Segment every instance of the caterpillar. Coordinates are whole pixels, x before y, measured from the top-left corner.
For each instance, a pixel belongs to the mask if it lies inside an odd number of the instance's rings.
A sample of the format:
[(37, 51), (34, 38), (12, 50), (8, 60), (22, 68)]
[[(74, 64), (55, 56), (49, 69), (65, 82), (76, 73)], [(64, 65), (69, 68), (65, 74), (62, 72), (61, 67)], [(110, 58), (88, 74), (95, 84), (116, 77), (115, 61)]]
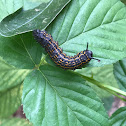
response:
[(47, 52), (56, 65), (59, 66), (64, 69), (69, 69), (73, 70), (82, 68), (83, 66), (89, 62), (90, 62), (91, 59), (94, 59), (99, 61), (101, 60), (91, 57), (93, 56), (93, 52), (89, 50), (88, 49), (88, 44), (87, 42), (87, 46), (86, 50), (80, 52), (73, 57), (74, 56), (68, 56), (64, 53), (63, 52), (61, 48), (59, 47), (58, 42), (54, 41), (51, 35), (49, 34), (44, 30), (40, 30), (36, 29), (38, 30), (33, 30), (33, 35), (37, 42), (38, 41), (42, 46), (43, 47), (44, 47)]

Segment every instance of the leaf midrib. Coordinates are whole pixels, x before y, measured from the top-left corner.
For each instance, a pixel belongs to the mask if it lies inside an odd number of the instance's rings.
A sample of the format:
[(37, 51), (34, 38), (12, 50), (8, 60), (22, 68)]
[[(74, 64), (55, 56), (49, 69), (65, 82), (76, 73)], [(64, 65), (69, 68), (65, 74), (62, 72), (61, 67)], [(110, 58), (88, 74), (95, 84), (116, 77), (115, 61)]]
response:
[(51, 84), (50, 82), (41, 70), (39, 69), (40, 72), (45, 79), (52, 88), (56, 93), (62, 100), (67, 107), (71, 110), (76, 118), (80, 123), (82, 126), (83, 126), (81, 122), (77, 117), (76, 114), (74, 114), (73, 110), (70, 108), (62, 98), (58, 92), (56, 90)]

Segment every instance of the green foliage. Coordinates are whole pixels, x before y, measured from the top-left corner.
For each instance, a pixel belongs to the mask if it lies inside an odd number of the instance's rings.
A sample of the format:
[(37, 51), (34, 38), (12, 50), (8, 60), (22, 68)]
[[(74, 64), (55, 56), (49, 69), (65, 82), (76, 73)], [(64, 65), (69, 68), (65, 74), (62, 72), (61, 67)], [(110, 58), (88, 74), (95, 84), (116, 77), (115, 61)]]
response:
[[(118, 89), (118, 86), (114, 77), (113, 72), (113, 65), (107, 65), (103, 67), (93, 67), (82, 69), (77, 70), (75, 71), (81, 74), (86, 76), (91, 77), (96, 80), (104, 84), (114, 86), (112, 87), (117, 87)], [(91, 86), (92, 86), (93, 89), (97, 92), (98, 96), (102, 98), (111, 96), (111, 94), (104, 90), (98, 87), (94, 84), (90, 83), (87, 81), (87, 83)], [(101, 93), (102, 91), (102, 95)]]
[(37, 7), (30, 10), (24, 11), (19, 10), (18, 12), (12, 15), (11, 15), (3, 20), (0, 24), (0, 34), (4, 36), (10, 36), (24, 32), (33, 30), (39, 28), (39, 29), (43, 29), (47, 27), (58, 14), (63, 8), (70, 0), (51, 0), (48, 2), (49, 3), (45, 2), (41, 4)]
[(126, 91), (126, 58), (122, 60), (117, 62), (117, 63), (114, 64), (114, 74), (117, 81), (120, 87), (120, 89)]
[(31, 71), (30, 70), (20, 69), (14, 68), (16, 67), (11, 66), (5, 62), (1, 57), (0, 60), (0, 67), (1, 65), (0, 72), (0, 81), (1, 79), (0, 84), (0, 118), (7, 117), (12, 114), (17, 110), (21, 103), (22, 87), (22, 83), (27, 74)]
[(42, 48), (36, 43), (34, 41), (33, 37), (30, 36), (32, 36), (31, 32), (26, 34), (14, 36), (10, 38), (11, 37), (4, 37), (0, 36), (0, 47), (3, 47), (1, 48), (0, 49), (0, 54), (4, 59), (5, 60), (10, 64), (18, 68), (22, 68), (31, 69), (35, 67), (35, 64), (38, 64), (40, 61), (42, 53), (41, 52)]
[(110, 125), (113, 126), (125, 126), (126, 124), (126, 107), (123, 107), (119, 109), (114, 113), (113, 114), (110, 119)]
[(66, 71), (59, 69), (61, 68), (57, 69), (56, 67), (52, 67), (48, 65), (43, 65), (40, 69), (39, 71), (34, 71), (28, 75), (25, 79), (24, 83), (23, 96), (22, 98), (24, 107), (24, 113), (25, 111), (27, 117), (33, 124), (37, 126), (42, 125), (58, 125), (62, 126), (69, 125), (81, 126), (92, 125), (99, 125), (106, 126), (108, 123), (107, 115), (103, 107), (102, 103), (91, 88), (88, 87), (83, 79), (72, 72), (70, 71)]
[(31, 124), (27, 121), (25, 119), (15, 118), (12, 118), (8, 119), (0, 119), (0, 126), (11, 126), (9, 125), (16, 126), (32, 126), (32, 124)]
[(125, 4), (126, 4), (126, 0), (120, 0)]
[(3, 19), (10, 14), (14, 13), (16, 11), (22, 7), (23, 5), (23, 1), (21, 0), (15, 1), (17, 0), (6, 0), (8, 1), (4, 0), (0, 0), (0, 21), (2, 21), (2, 19)]
[(126, 9), (125, 5), (118, 0), (87, 0), (82, 0), (81, 2), (77, 0), (73, 0), (60, 14), (50, 26), (48, 29), (49, 33), (51, 30), (51, 33), (54, 38), (54, 40), (59, 41), (59, 45), (63, 48), (64, 52), (68, 54), (69, 55), (74, 55), (79, 52), (85, 49), (88, 41), (89, 45), (89, 50), (92, 50), (94, 55), (92, 56), (96, 57), (102, 61), (99, 64), (97, 61), (93, 60), (87, 65), (92, 66), (102, 66), (106, 64), (110, 64), (115, 62), (125, 57), (126, 57), (126, 31)]
[[(105, 126), (114, 125), (117, 116), (118, 120), (117, 124), (125, 124), (125, 118), (124, 120), (125, 110), (121, 109), (114, 114), (109, 121), (107, 113), (104, 109), (110, 109), (112, 99), (108, 104), (106, 99), (109, 99), (112, 94), (125, 101), (126, 100), (117, 94), (126, 95), (125, 73), (126, 69), (125, 65), (126, 49), (126, 6), (119, 0), (71, 0), (52, 0), (48, 1), (42, 0), (32, 0), (28, 1), (24, 0), (25, 4), (22, 9), (17, 10), (22, 7), (22, 4), (14, 4), (15, 9), (7, 14), (5, 10), (0, 12), (1, 17), (0, 28), (0, 70), (0, 118), (6, 118), (0, 120), (3, 126), (11, 124), (16, 125), (17, 123), (27, 125), (26, 120), (14, 119), (9, 119), (8, 117), (17, 110), (21, 103), (21, 95), (22, 99), (23, 109), (26, 115), (26, 118), (36, 126), (86, 126), (90, 126), (94, 125), (99, 126)], [(74, 55), (79, 52), (86, 49), (87, 41), (89, 44), (89, 50), (92, 50), (93, 56), (101, 60), (100, 62), (93, 60), (82, 69), (73, 71), (60, 69), (55, 65), (42, 47), (36, 43), (32, 35), (32, 32), (27, 32), (36, 29), (46, 29), (53, 37), (55, 41), (58, 41), (59, 45), (67, 55)], [(104, 108), (102, 100), (100, 98), (104, 99), (105, 104), (105, 108)], [(122, 117), (123, 122), (119, 123)], [(120, 86), (123, 91), (119, 90)], [(12, 8), (8, 6), (8, 10)], [(23, 86), (23, 92), (21, 91)], [(6, 18), (2, 20), (5, 16)]]
[(105, 108), (107, 111), (111, 110), (113, 102), (114, 102), (114, 100), (113, 96), (109, 97), (102, 98), (102, 102), (105, 104), (103, 104)]

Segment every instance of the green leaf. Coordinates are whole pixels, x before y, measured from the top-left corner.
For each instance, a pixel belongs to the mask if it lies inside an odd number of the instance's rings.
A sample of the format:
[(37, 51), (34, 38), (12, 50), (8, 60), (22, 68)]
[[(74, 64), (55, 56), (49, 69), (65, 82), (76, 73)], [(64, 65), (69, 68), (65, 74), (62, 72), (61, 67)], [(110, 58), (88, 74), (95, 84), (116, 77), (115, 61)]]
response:
[(107, 126), (109, 125), (108, 121), (108, 117), (106, 113), (102, 103), (91, 88), (85, 84), (85, 81), (74, 73), (70, 71), (65, 71), (59, 68), (47, 65), (42, 65), (44, 66), (41, 66), (39, 72), (38, 70), (34, 71), (28, 75), (25, 79), (23, 89), (23, 96), (22, 98), (23, 108), (27, 118), (35, 125), (33, 126), (58, 126), (56, 125), (63, 126), (91, 126), (95, 125), (100, 126)]
[(117, 83), (118, 83), (121, 90), (126, 91), (126, 57), (125, 59), (121, 60), (114, 64), (114, 75), (117, 81)]
[(11, 66), (8, 64), (0, 57), (0, 67), (1, 65), (0, 73), (1, 77), (0, 75), (0, 81), (1, 79), (0, 84), (0, 91), (2, 91), (6, 90), (10, 88), (12, 88), (21, 83), (22, 83), (22, 82), (26, 76), (30, 71), (31, 70), (25, 69), (16, 69), (15, 67)]
[(122, 1), (125, 5), (126, 4), (126, 0), (121, 0), (121, 3)]
[(21, 0), (16, 1), (18, 0), (1, 0), (0, 3), (0, 23), (2, 20), (3, 19), (7, 16), (13, 13), (23, 6), (23, 1)]
[(6, 38), (1, 36), (0, 37), (0, 56), (4, 58), (4, 60), (8, 62), (10, 64), (18, 68), (22, 68), (25, 69), (23, 68), (29, 69), (27, 68), (33, 69), (37, 63), (38, 65), (39, 63), (41, 58), (42, 52), (42, 47), (34, 41), (34, 37), (33, 39), (32, 34), (30, 31), (30, 33), (22, 34), (24, 35), (19, 35), (11, 37)]
[(107, 112), (109, 112), (109, 111), (112, 107), (112, 105), (114, 101), (114, 97), (112, 96), (106, 98), (102, 98), (102, 100), (104, 104), (103, 104)]
[(110, 121), (111, 126), (125, 126), (126, 124), (126, 107), (123, 107), (119, 109), (111, 116)]
[(22, 87), (21, 83), (16, 86), (12, 88), (8, 89), (4, 91), (0, 91), (0, 118), (7, 117), (13, 114), (18, 109), (21, 104), (22, 89)]
[(92, 50), (93, 54), (93, 56), (101, 60), (101, 62), (97, 62), (96, 60), (92, 60), (89, 64), (89, 66), (102, 66), (106, 64), (111, 64), (125, 57), (126, 57), (126, 6), (119, 0), (82, 0), (80, 1), (76, 0), (72, 0), (72, 1), (60, 14), (50, 26), (48, 29), (48, 32), (52, 33), (54, 40), (59, 41), (59, 45), (63, 48), (64, 52), (68, 54), (69, 55), (74, 55), (79, 52), (86, 49), (87, 41), (89, 44), (89, 50)]
[(3, 20), (0, 24), (0, 34), (3, 36), (10, 36), (24, 32), (33, 30), (34, 29), (38, 29), (36, 28), (42, 29), (46, 28), (54, 19), (60, 12), (70, 1), (71, 0), (49, 0), (51, 1), (47, 3), (43, 3), (39, 6), (33, 9), (28, 10), (26, 11), (20, 10), (12, 15), (11, 15)]
[(11, 115), (12, 114), (17, 110), (21, 103), (22, 87), (22, 85), (21, 85), (23, 81), (26, 76), (30, 71), (30, 70), (17, 69), (12, 66), (11, 66), (6, 63), (5, 62), (1, 57), (0, 60), (0, 67), (1, 65), (0, 74), (0, 81), (1, 79), (0, 84), (0, 118), (2, 117), (6, 117)]
[(9, 125), (14, 126), (31, 126), (33, 125), (29, 123), (26, 119), (15, 118), (11, 118), (9, 119), (0, 119), (0, 126), (11, 126)]
[(23, 0), (24, 3), (23, 8), (25, 11), (31, 9), (32, 9), (40, 5), (40, 4), (47, 3), (51, 0)]

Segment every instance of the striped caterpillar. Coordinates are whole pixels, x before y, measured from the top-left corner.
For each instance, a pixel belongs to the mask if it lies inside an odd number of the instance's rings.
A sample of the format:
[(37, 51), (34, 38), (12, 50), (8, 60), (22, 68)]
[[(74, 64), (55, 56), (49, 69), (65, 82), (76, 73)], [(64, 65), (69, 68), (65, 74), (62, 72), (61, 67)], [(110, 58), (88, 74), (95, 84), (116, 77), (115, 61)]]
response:
[(44, 30), (44, 31), (39, 30), (35, 30), (34, 29), (33, 34), (35, 38), (38, 42), (39, 43), (43, 46), (51, 58), (55, 63), (57, 65), (64, 69), (69, 69), (73, 70), (82, 68), (85, 64), (86, 64), (92, 59), (94, 59), (99, 61), (101, 60), (92, 57), (93, 55), (92, 51), (88, 50), (88, 42), (87, 45), (87, 49), (83, 51), (82, 51), (74, 56), (75, 57), (71, 56), (68, 56), (64, 53), (63, 53), (62, 49), (58, 46), (58, 42), (55, 42), (50, 34), (46, 34), (48, 33)]

